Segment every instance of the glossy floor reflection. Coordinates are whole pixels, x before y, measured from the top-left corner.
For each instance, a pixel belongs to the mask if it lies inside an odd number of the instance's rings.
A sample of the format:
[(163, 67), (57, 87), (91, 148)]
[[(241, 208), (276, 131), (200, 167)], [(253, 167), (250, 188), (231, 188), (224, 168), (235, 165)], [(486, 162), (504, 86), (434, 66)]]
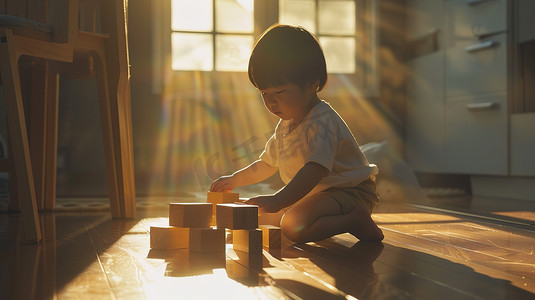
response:
[(168, 211), (165, 207), (139, 209), (136, 220), (112, 220), (107, 211), (89, 212), (83, 210), (42, 214), (41, 219), (45, 239), (41, 245), (24, 244), (20, 242), (20, 217), (16, 214), (0, 213), (0, 299), (432, 299), (535, 299), (535, 235), (533, 231), (510, 227), (484, 220), (448, 214), (407, 205), (382, 203), (373, 216), (385, 233), (384, 243), (359, 242), (347, 233), (320, 242), (296, 245), (286, 242), (281, 249), (264, 249), (262, 254), (254, 255), (232, 250), (232, 244), (227, 244), (227, 252), (222, 255), (190, 253), (186, 250), (163, 251), (149, 249), (149, 228), (151, 224), (165, 223)]

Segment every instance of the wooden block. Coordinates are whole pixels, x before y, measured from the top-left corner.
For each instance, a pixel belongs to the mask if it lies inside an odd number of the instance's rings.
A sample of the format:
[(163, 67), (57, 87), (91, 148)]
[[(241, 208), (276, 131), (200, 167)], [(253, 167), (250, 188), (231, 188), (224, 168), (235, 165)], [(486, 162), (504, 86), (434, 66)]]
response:
[(189, 248), (189, 228), (185, 228), (168, 226), (150, 226), (150, 249), (160, 249), (165, 250), (185, 248)]
[(190, 251), (203, 253), (220, 252), (224, 253), (226, 248), (225, 237), (225, 229), (209, 228), (190, 228)]
[(169, 210), (169, 226), (196, 228), (200, 227), (205, 228), (210, 227), (212, 218), (212, 204), (208, 203), (170, 203)]
[(225, 192), (208, 192), (207, 195), (207, 202), (213, 204), (213, 210), (212, 221), (211, 225), (214, 226), (217, 224), (216, 221), (216, 205), (218, 204), (231, 203), (238, 202), (239, 200), (239, 193)]
[(216, 209), (216, 222), (218, 228), (241, 229), (254, 229), (258, 227), (258, 206), (254, 205), (238, 204), (217, 204)]
[(246, 229), (244, 230), (233, 230), (233, 249), (236, 250), (245, 252), (250, 253), (262, 253), (262, 230), (258, 229)]
[(263, 240), (263, 246), (269, 248), (280, 248), (281, 246), (281, 228), (276, 226), (270, 225), (261, 225), (258, 227), (262, 230)]
[(207, 202), (209, 203), (216, 204), (231, 203), (238, 202), (239, 200), (239, 193), (225, 192), (208, 192), (207, 197)]

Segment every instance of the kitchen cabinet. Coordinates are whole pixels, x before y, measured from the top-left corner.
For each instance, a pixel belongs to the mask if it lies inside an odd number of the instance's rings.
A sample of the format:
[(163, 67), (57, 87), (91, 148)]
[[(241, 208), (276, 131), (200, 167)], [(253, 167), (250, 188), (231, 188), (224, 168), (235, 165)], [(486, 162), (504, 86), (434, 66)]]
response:
[[(507, 18), (507, 0), (476, 1), (472, 0), (436, 0), (434, 1), (408, 1), (407, 35), (411, 43), (424, 44), (418, 41), (427, 38), (435, 39), (435, 48), (426, 51), (416, 48), (408, 63), (410, 74), (408, 93), (407, 138), (407, 158), (410, 165), (418, 172), (495, 175), (505, 175), (509, 173), (508, 159), (508, 88), (509, 38)], [(425, 32), (434, 32), (435, 36), (428, 36)]]

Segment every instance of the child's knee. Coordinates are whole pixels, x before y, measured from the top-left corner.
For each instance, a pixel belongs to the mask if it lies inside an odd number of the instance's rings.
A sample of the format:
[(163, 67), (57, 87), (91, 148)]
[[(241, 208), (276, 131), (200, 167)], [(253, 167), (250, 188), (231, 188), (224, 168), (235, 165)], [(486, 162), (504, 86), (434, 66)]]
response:
[(283, 234), (290, 240), (297, 243), (307, 242), (305, 239), (305, 232), (307, 228), (304, 222), (299, 222), (299, 220), (295, 218), (284, 216), (281, 222), (281, 229)]
[(303, 233), (295, 230), (294, 228), (289, 227), (281, 226), (282, 233), (286, 238), (295, 243), (304, 243), (309, 241), (304, 238), (305, 237)]

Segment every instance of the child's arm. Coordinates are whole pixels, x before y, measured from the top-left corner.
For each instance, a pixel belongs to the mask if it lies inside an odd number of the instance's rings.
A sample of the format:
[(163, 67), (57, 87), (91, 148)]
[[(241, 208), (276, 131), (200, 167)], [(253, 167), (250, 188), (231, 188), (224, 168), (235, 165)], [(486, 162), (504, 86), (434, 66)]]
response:
[(308, 194), (323, 178), (329, 174), (329, 170), (315, 162), (309, 162), (299, 170), (292, 180), (283, 188), (273, 195), (265, 196), (260, 196), (249, 199), (246, 203), (249, 204), (258, 205), (261, 212), (266, 213), (264, 212), (271, 213), (276, 212), (283, 208), (293, 204)]
[(257, 160), (246, 167), (242, 169), (237, 171), (231, 175), (223, 176), (214, 181), (211, 185), (210, 190), (212, 192), (225, 191), (234, 189), (235, 187), (257, 183), (271, 176), (278, 171), (278, 167), (271, 166), (261, 160)]

